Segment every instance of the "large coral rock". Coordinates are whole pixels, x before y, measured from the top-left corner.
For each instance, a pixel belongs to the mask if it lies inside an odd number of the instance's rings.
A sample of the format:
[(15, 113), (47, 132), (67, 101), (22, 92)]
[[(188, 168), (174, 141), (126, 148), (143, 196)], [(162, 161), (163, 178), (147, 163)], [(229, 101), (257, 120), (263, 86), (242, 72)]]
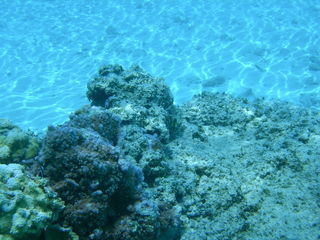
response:
[(51, 185), (59, 194), (66, 203), (62, 218), (65, 224), (71, 226), (81, 239), (160, 239), (164, 235), (168, 239), (175, 239), (180, 233), (180, 223), (170, 204), (159, 203), (163, 200), (156, 200), (152, 194), (146, 192), (146, 187), (152, 187), (157, 179), (164, 177), (169, 173), (170, 152), (165, 145), (173, 138), (179, 126), (173, 101), (169, 89), (164, 84), (162, 79), (153, 78), (137, 66), (125, 71), (120, 65), (109, 65), (100, 69), (99, 74), (88, 85), (88, 97), (92, 102), (92, 106), (85, 106), (70, 116), (70, 121), (56, 127), (49, 127), (38, 159), (44, 174), (48, 177)]
[(153, 77), (144, 71), (139, 66), (134, 66), (126, 70), (119, 65), (107, 65), (100, 68), (99, 73), (93, 79), (89, 81), (87, 95), (92, 104), (96, 106), (101, 106), (116, 114), (121, 117), (122, 121), (121, 135), (118, 144), (121, 150), (121, 154), (142, 168), (147, 183), (152, 185), (156, 178), (166, 175), (169, 171), (167, 163), (169, 152), (165, 145), (173, 139), (177, 137), (181, 128), (179, 121), (179, 116), (177, 108), (173, 104), (173, 98), (169, 89), (165, 84), (163, 79)]
[(33, 239), (37, 239), (41, 233), (41, 231), (48, 227), (51, 223), (57, 219), (59, 213), (64, 207), (63, 203), (52, 190), (48, 188), (46, 180), (38, 177), (34, 178), (27, 176), (22, 165), (16, 164), (0, 164), (0, 239), (16, 240)]
[(99, 74), (89, 81), (87, 95), (93, 105), (105, 107), (111, 111), (120, 115), (124, 121), (136, 124), (144, 128), (147, 133), (152, 135), (157, 134), (162, 142), (168, 142), (170, 138), (175, 137), (175, 132), (177, 125), (177, 121), (174, 116), (175, 108), (173, 105), (173, 98), (169, 88), (165, 84), (163, 78), (154, 78), (139, 67), (135, 66), (125, 70), (119, 65), (107, 65), (99, 69)]
[(163, 79), (159, 78), (155, 78), (150, 75), (137, 66), (134, 66), (127, 70), (123, 69), (120, 65), (107, 65), (100, 68), (99, 74), (90, 81), (89, 80), (87, 95), (89, 100), (95, 105), (106, 107), (108, 108), (118, 106), (123, 106), (129, 103), (136, 105), (145, 107), (158, 106), (165, 109), (171, 106), (173, 102), (173, 98), (168, 87), (165, 84)]

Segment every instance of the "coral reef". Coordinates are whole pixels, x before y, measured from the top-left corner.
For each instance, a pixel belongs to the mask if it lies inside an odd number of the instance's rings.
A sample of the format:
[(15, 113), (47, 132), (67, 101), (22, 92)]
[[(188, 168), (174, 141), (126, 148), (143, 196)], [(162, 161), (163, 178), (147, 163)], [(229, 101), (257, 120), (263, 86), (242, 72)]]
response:
[(57, 219), (59, 213), (63, 208), (63, 203), (51, 189), (46, 185), (46, 180), (38, 177), (32, 178), (26, 174), (23, 166), (18, 164), (0, 164), (0, 239), (16, 240), (33, 239), (38, 239), (41, 234), (41, 232)]
[[(94, 78), (89, 81), (87, 95), (91, 103), (70, 115), (70, 120), (59, 126), (50, 126), (43, 140), (40, 153), (31, 166), (33, 172), (47, 177), (50, 185), (65, 202), (65, 207), (54, 225), (49, 225), (44, 233), (44, 239), (76, 239), (70, 228), (78, 235), (80, 240), (147, 240), (264, 239), (318, 239), (320, 210), (318, 202), (319, 192), (319, 163), (320, 113), (278, 101), (267, 102), (262, 100), (251, 102), (224, 94), (205, 92), (195, 96), (189, 103), (175, 107), (171, 94), (162, 79), (154, 78), (137, 66), (125, 70), (119, 65), (108, 65), (102, 67)], [(2, 159), (9, 159), (10, 145), (2, 144)], [(2, 127), (3, 136), (8, 136), (7, 132), (15, 127)], [(42, 206), (50, 206), (50, 198)], [(14, 161), (20, 161), (24, 158), (19, 155)], [(13, 125), (2, 122), (2, 126)]]
[[(136, 66), (126, 71), (119, 65), (103, 67), (99, 72), (99, 77), (94, 78), (88, 85), (88, 96), (94, 106), (85, 106), (71, 115), (69, 121), (60, 126), (48, 128), (38, 160), (44, 175), (48, 178), (52, 187), (66, 203), (66, 207), (63, 212), (62, 219), (64, 225), (71, 226), (81, 239), (158, 239), (161, 234), (166, 234), (169, 239), (175, 239), (180, 233), (180, 225), (173, 211), (168, 210), (173, 206), (159, 207), (162, 201), (156, 201), (149, 197), (146, 189), (154, 184), (155, 179), (168, 175), (169, 152), (165, 147), (165, 143), (169, 141), (179, 125), (175, 115), (175, 108), (172, 104), (172, 98), (168, 89), (159, 79), (153, 78)], [(150, 92), (150, 87), (157, 89)]]
[(18, 163), (25, 159), (29, 159), (34, 157), (38, 154), (40, 146), (37, 138), (30, 132), (26, 132), (21, 130), (21, 129), (14, 125), (8, 120), (4, 119), (0, 119), (0, 163), (4, 164), (11, 163)]

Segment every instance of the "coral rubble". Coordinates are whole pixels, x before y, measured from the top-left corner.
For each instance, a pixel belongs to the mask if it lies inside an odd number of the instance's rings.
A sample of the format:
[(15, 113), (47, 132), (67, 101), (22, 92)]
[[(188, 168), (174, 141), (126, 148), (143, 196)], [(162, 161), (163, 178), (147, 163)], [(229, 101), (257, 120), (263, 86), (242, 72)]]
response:
[(194, 97), (192, 101), (181, 107), (183, 115), (185, 129), (183, 136), (173, 141), (169, 145), (177, 168), (172, 180), (177, 182), (177, 192), (183, 212), (182, 217), (185, 228), (181, 240), (202, 239), (318, 239), (318, 234), (320, 209), (317, 203), (319, 188), (315, 187), (319, 181), (319, 177), (315, 174), (320, 164), (318, 160), (320, 155), (318, 145), (320, 136), (319, 119), (320, 113), (305, 109), (299, 108), (283, 102), (272, 102), (258, 101), (254, 103), (249, 103), (242, 99), (237, 99), (221, 94), (205, 93)]

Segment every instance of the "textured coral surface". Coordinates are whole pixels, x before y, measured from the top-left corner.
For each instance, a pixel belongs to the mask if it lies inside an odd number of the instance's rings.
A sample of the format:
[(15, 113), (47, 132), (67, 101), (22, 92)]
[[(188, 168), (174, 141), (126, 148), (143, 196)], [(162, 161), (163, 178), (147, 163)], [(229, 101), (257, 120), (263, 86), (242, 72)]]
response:
[(0, 119), (0, 163), (19, 162), (24, 159), (29, 159), (35, 157), (38, 153), (40, 146), (37, 138), (30, 132), (26, 132), (22, 130), (16, 126), (8, 120), (4, 119)]
[(41, 233), (41, 231), (57, 219), (59, 213), (63, 208), (63, 203), (52, 190), (47, 187), (46, 180), (38, 177), (33, 179), (26, 175), (23, 166), (18, 164), (0, 164), (0, 239), (13, 239), (17, 240), (32, 239), (37, 239)]

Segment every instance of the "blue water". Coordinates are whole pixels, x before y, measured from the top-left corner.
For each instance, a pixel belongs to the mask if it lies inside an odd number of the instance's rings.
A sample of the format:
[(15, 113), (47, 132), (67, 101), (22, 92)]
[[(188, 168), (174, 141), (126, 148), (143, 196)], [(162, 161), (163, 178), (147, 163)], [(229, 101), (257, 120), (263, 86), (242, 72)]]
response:
[(59, 124), (66, 120), (69, 114), (87, 102), (85, 94), (87, 82), (103, 63), (118, 63), (127, 67), (133, 64), (138, 64), (153, 75), (165, 78), (173, 93), (177, 104), (187, 101), (195, 94), (204, 90), (224, 92), (252, 99), (257, 97), (278, 98), (309, 107), (320, 108), (320, 10), (320, 0), (245, 0), (241, 1), (231, 0), (183, 0), (158, 0), (154, 1), (142, 0), (89, 0), (28, 0), (1, 0), (0, 16), (0, 117), (10, 119), (23, 128), (41, 130), (50, 124)]

